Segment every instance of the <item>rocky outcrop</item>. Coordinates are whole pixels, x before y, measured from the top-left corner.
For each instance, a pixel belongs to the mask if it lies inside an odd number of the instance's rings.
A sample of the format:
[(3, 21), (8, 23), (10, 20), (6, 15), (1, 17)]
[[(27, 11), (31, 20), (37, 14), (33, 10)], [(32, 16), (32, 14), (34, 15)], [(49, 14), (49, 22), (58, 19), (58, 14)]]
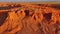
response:
[(57, 8), (54, 8), (56, 7), (52, 7), (56, 5), (53, 5), (49, 4), (51, 5), (45, 4), (5, 4), (7, 5), (0, 6), (0, 34), (60, 34), (60, 10), (58, 9), (57, 9), (59, 7), (56, 6), (59, 6), (59, 5), (55, 6), (57, 7)]

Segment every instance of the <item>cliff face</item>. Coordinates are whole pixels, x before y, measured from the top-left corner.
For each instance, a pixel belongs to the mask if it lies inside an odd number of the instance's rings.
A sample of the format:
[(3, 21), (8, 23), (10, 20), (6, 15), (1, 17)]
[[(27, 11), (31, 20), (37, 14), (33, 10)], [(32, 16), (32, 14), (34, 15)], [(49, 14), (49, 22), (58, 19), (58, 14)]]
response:
[(1, 4), (0, 7), (0, 34), (60, 34), (60, 10), (59, 5), (53, 4), (47, 5), (49, 4)]

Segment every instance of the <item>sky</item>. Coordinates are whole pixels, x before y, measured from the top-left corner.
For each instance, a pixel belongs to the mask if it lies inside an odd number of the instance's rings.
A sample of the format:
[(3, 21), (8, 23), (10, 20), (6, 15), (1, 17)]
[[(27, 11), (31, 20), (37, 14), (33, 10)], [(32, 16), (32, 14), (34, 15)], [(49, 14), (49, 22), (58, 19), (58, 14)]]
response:
[(43, 1), (60, 1), (60, 0), (0, 0), (0, 2), (32, 2)]

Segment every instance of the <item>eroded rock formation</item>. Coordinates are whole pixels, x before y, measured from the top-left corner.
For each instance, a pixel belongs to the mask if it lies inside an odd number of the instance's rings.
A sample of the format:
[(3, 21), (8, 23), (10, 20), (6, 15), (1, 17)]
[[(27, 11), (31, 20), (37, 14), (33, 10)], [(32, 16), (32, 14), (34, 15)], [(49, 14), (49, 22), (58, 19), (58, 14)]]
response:
[[(0, 7), (0, 34), (60, 34), (60, 10), (59, 5), (54, 5), (56, 4), (52, 5), (54, 4), (47, 5), (49, 4), (4, 4), (6, 5), (1, 4)], [(2, 7), (2, 5), (3, 5), (3, 6)]]

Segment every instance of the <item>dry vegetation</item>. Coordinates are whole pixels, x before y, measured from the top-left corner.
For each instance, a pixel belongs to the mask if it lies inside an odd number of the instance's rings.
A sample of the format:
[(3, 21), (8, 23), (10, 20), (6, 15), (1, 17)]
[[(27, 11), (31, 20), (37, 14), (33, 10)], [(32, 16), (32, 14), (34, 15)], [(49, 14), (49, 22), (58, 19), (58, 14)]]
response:
[(60, 4), (15, 4), (11, 3), (13, 4), (0, 4), (0, 34), (60, 34)]

